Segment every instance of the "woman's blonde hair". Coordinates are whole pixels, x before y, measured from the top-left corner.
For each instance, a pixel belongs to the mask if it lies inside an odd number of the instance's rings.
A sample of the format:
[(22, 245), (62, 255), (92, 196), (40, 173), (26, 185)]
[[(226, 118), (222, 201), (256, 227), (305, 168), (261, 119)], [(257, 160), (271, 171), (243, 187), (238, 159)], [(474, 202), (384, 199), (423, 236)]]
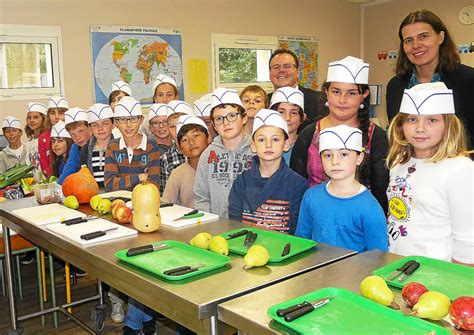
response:
[[(469, 157), (469, 153), (467, 143), (467, 136), (463, 124), (455, 114), (443, 114), (443, 118), (445, 125), (444, 135), (442, 140), (436, 149), (434, 153), (428, 160), (435, 163), (445, 159), (460, 156)], [(406, 163), (412, 156), (414, 149), (412, 145), (408, 142), (404, 135), (403, 125), (410, 114), (398, 113), (391, 122), (388, 131), (389, 152), (386, 160), (386, 164), (389, 169), (398, 164)]]

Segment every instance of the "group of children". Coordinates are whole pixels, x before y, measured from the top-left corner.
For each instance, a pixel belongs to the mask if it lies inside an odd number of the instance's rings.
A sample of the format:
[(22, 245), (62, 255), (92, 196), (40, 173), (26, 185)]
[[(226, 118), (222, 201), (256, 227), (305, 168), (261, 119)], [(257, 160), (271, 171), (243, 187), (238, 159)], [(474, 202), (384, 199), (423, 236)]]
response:
[[(94, 104), (87, 112), (78, 108), (68, 109), (67, 100), (61, 97), (51, 97), (48, 108), (35, 102), (28, 105), (27, 124), (28, 146), (22, 146), (20, 120), (6, 117), (2, 127), (9, 144), (0, 155), (0, 172), (26, 158), (45, 174), (58, 176), (60, 183), (83, 164), (87, 165), (101, 187), (106, 190), (132, 190), (143, 174), (158, 185), (165, 201), (213, 213), (258, 227), (299, 236), (361, 252), (373, 249), (388, 250), (404, 255), (423, 255), (472, 265), (474, 261), (474, 234), (472, 209), (473, 189), (473, 163), (469, 157), (464, 129), (455, 114), (452, 91), (441, 83), (421, 84), (405, 91), (400, 111), (388, 128), (388, 135), (369, 120), (368, 64), (352, 56), (329, 64), (327, 79), (323, 86), (326, 115), (297, 134), (298, 128), (305, 119), (304, 96), (298, 88), (283, 87), (276, 90), (269, 101), (266, 93), (258, 86), (249, 86), (238, 95), (234, 90), (219, 88), (195, 102), (194, 108), (179, 98), (176, 82), (167, 76), (159, 75), (153, 84), (154, 104), (149, 108), (147, 130), (140, 103), (133, 98), (130, 86), (123, 82), (113, 83), (108, 105)], [(130, 298), (125, 327), (125, 334), (136, 334), (142, 328), (146, 334), (154, 332), (154, 313)]]

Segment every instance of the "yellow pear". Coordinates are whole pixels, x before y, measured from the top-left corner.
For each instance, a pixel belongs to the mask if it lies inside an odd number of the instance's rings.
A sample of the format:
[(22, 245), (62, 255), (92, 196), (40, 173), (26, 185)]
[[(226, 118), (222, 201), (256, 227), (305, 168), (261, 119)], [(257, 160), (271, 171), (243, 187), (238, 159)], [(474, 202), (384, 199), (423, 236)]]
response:
[(244, 265), (243, 269), (246, 270), (251, 268), (266, 265), (269, 259), (269, 254), (266, 248), (260, 245), (253, 245), (248, 251), (243, 260), (245, 265)]
[(64, 200), (64, 205), (69, 208), (76, 209), (80, 206), (79, 205), (77, 198), (73, 195), (69, 195), (71, 196), (67, 196)]
[(108, 199), (101, 199), (98, 205), (97, 209), (100, 214), (106, 214), (110, 212), (111, 210), (111, 201)]
[(96, 195), (92, 197), (89, 202), (90, 205), (93, 210), (97, 210), (100, 202), (103, 199), (98, 195)]
[(434, 291), (428, 291), (421, 295), (417, 303), (413, 306), (413, 310), (417, 313), (415, 315), (418, 317), (433, 320), (441, 320), (448, 314), (450, 305), (450, 300), (445, 294)]
[(228, 241), (224, 238), (221, 236), (213, 236), (209, 244), (209, 250), (210, 250), (217, 253), (225, 255), (228, 255)]
[(360, 290), (363, 296), (374, 301), (386, 306), (390, 306), (394, 299), (394, 295), (387, 285), (384, 279), (378, 276), (369, 276), (364, 278), (360, 285)]
[(194, 237), (190, 240), (190, 244), (197, 247), (204, 249), (208, 249), (209, 247), (210, 242), (212, 238), (212, 235), (206, 232), (202, 232), (200, 233), (199, 233)]

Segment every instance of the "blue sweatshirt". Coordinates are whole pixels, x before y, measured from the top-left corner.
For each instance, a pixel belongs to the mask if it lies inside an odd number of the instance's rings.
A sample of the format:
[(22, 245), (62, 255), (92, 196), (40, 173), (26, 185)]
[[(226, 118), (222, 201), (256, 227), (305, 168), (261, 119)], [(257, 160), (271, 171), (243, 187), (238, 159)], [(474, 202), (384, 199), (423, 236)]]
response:
[(350, 249), (359, 252), (376, 249), (388, 252), (388, 245), (386, 219), (381, 206), (368, 190), (347, 198), (341, 198), (331, 195), (327, 189), (327, 181), (310, 189), (304, 194), (295, 235), (302, 237), (344, 248)]
[(80, 167), (80, 153), (81, 147), (79, 147), (75, 142), (71, 147), (69, 154), (68, 160), (67, 161), (58, 180), (58, 184), (62, 184), (65, 178), (70, 175), (79, 171)]
[(306, 179), (302, 177), (288, 167), (284, 159), (281, 160), (279, 168), (271, 177), (267, 178), (262, 177), (259, 169), (260, 163), (258, 156), (253, 157), (252, 166), (250, 170), (246, 171), (235, 180), (229, 196), (229, 218), (235, 220), (261, 228), (293, 234), (296, 227), (301, 202), (304, 194), (308, 187)]

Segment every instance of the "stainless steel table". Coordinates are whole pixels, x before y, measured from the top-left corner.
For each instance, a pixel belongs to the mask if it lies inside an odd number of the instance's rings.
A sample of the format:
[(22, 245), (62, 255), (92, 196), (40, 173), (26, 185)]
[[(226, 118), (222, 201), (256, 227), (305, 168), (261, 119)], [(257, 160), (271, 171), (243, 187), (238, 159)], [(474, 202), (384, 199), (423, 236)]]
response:
[[(37, 203), (34, 199), (28, 198), (1, 204), (0, 215), (6, 228), (13, 229), (29, 240), (65, 260), (85, 270), (94, 276), (175, 321), (199, 333), (225, 333), (226, 325), (217, 322), (217, 306), (221, 303), (288, 279), (354, 255), (353, 251), (322, 244), (318, 245), (315, 251), (308, 251), (284, 262), (273, 265), (252, 269), (246, 271), (242, 270), (243, 260), (241, 256), (231, 256), (232, 260), (231, 264), (225, 268), (175, 283), (162, 280), (146, 272), (118, 262), (113, 253), (119, 250), (162, 240), (170, 240), (187, 241), (199, 232), (206, 231), (214, 235), (243, 227), (243, 223), (227, 220), (221, 220), (181, 229), (162, 227), (156, 232), (148, 234), (140, 234), (136, 236), (85, 247), (64, 239), (47, 230), (24, 221), (10, 212), (15, 209), (33, 206)], [(89, 211), (89, 205), (79, 208), (85, 212)]]
[[(340, 287), (358, 293), (360, 282), (374, 270), (403, 257), (398, 255), (379, 251), (369, 251), (321, 268), (247, 295), (223, 303), (218, 306), (218, 316), (219, 320), (238, 330), (240, 334), (295, 334), (295, 332), (272, 320), (267, 314), (267, 309), (274, 305), (325, 287)], [(395, 301), (407, 312), (412, 312), (405, 305), (401, 296), (400, 290), (392, 289), (395, 294)], [(447, 328), (454, 334), (463, 334), (454, 329), (448, 322), (443, 320), (436, 323)]]

